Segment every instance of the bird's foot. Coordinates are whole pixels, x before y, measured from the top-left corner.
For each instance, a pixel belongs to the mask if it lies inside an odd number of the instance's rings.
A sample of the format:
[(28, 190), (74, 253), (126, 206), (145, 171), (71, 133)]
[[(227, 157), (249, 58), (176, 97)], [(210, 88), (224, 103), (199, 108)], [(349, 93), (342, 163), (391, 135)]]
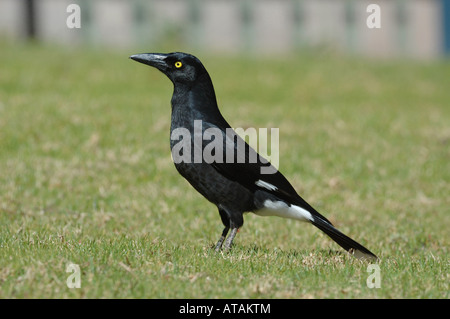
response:
[[(225, 251), (225, 252), (230, 250), (232, 243), (237, 233), (238, 229), (239, 228), (233, 228), (231, 231), (231, 232), (227, 239), (226, 236), (228, 232), (228, 228), (225, 228), (219, 240), (215, 246), (215, 251), (218, 252), (222, 249), (222, 244), (223, 246), (223, 251)], [(226, 243), (223, 245), (224, 241)]]
[(224, 249), (224, 251), (228, 251), (231, 247), (233, 241), (237, 233), (238, 229), (239, 228), (233, 228), (231, 231), (230, 235), (228, 237), (225, 242)]
[(221, 236), (219, 240), (215, 246), (215, 251), (218, 252), (220, 251), (223, 243), (225, 239), (225, 236)]

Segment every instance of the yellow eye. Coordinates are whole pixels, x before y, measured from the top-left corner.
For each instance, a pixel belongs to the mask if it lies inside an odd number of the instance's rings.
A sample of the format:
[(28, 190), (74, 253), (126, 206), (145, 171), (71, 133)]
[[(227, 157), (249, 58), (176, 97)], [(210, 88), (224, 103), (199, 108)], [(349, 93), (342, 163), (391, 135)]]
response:
[(181, 68), (182, 66), (182, 62), (178, 61), (176, 62), (175, 63), (175, 67), (177, 68)]

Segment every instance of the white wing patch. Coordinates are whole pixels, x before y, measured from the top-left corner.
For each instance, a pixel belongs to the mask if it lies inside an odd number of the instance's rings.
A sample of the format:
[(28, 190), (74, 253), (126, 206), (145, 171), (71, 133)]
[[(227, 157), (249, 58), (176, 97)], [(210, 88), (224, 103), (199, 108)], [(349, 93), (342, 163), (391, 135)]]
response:
[(279, 201), (265, 200), (263, 204), (264, 208), (254, 213), (261, 216), (275, 216), (303, 221), (312, 221), (313, 219), (311, 213), (304, 209), (298, 206), (294, 205), (289, 205), (283, 201)]
[(265, 188), (271, 191), (276, 191), (278, 188), (275, 186), (269, 183), (262, 180), (259, 180), (255, 182), (255, 186), (256, 185), (260, 187)]

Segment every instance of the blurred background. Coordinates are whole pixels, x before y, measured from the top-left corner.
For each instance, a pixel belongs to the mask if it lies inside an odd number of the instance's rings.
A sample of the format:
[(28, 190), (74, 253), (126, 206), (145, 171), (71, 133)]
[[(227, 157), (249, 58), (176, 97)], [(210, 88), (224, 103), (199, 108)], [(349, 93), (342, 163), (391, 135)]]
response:
[[(450, 54), (450, 0), (380, 0), (376, 1), (352, 0), (171, 0), (0, 0), (0, 35), (16, 38), (35, 38), (43, 41), (74, 45), (86, 44), (98, 46), (105, 45), (115, 48), (141, 47), (146, 48), (173, 43), (185, 50), (200, 49), (211, 52), (232, 53), (248, 52), (270, 54), (277, 54), (319, 47), (346, 53), (378, 57), (410, 57), (420, 59), (438, 58)], [(381, 11), (381, 28), (368, 28), (366, 21), (370, 14), (366, 8), (372, 3), (378, 4)], [(81, 28), (68, 28), (66, 22), (71, 13), (66, 10), (71, 3), (78, 4), (81, 11)]]

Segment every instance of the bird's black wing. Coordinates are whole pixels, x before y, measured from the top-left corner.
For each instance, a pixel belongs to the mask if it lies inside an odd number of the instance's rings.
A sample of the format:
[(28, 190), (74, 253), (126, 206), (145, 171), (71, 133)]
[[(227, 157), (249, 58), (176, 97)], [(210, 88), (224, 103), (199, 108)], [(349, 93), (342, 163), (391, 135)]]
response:
[[(235, 181), (253, 191), (262, 190), (289, 204), (293, 204), (302, 207), (312, 214), (321, 218), (331, 224), (325, 217), (320, 214), (300, 196), (297, 193), (293, 187), (280, 171), (269, 162), (265, 158), (261, 156), (251, 147), (233, 130), (224, 125), (220, 129), (223, 133), (223, 148), (222, 161), (215, 161), (211, 163), (211, 166), (224, 176), (231, 180)], [(217, 128), (215, 125), (206, 123), (205, 129), (210, 127)], [(233, 155), (231, 158), (230, 151)]]

